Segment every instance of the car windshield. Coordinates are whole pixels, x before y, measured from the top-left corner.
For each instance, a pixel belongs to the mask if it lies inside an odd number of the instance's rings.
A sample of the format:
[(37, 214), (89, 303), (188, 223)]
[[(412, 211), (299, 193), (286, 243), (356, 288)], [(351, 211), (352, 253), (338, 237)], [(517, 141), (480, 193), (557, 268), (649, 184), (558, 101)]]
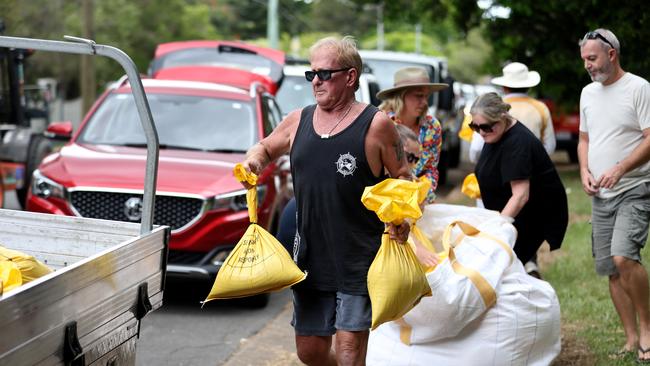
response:
[[(160, 148), (212, 151), (244, 152), (257, 141), (256, 119), (253, 106), (248, 102), (210, 97), (168, 94), (146, 93), (159, 138)], [(146, 140), (132, 94), (112, 94), (104, 101), (85, 126), (78, 139), (79, 143), (133, 146), (146, 146)]]
[[(430, 77), (430, 82), (435, 82), (434, 76), (435, 72), (432, 66), (426, 64), (414, 62), (385, 60), (371, 59), (364, 58), (363, 62), (371, 68), (381, 89), (382, 90), (393, 87), (395, 72), (405, 67), (410, 67), (414, 66), (424, 68), (426, 69)], [(430, 106), (433, 102), (433, 96), (429, 98)]]
[[(304, 76), (286, 75), (276, 97), (278, 104), (285, 115), (294, 110), (316, 103), (313, 93), (311, 82), (307, 81)], [(363, 101), (361, 91), (359, 88), (355, 93), (356, 100)]]
[(278, 91), (276, 98), (279, 105), (283, 113), (286, 114), (296, 109), (304, 107), (315, 103), (315, 99), (313, 93), (311, 83), (306, 80), (304, 76), (293, 76), (285, 75), (282, 85)]

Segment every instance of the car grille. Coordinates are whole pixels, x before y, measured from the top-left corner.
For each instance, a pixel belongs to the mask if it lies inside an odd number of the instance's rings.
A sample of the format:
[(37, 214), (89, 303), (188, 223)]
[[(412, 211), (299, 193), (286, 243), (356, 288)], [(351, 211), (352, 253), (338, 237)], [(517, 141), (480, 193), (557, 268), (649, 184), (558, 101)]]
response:
[[(142, 204), (142, 194), (109, 192), (83, 191), (73, 191), (70, 196), (72, 205), (79, 215), (85, 217), (118, 221), (135, 222), (141, 222), (140, 211), (137, 206)], [(171, 230), (176, 230), (185, 226), (199, 215), (203, 204), (203, 200), (196, 198), (157, 195), (155, 199), (155, 205), (153, 223), (157, 225), (165, 225), (170, 226)], [(127, 200), (131, 203), (131, 211), (127, 206)]]

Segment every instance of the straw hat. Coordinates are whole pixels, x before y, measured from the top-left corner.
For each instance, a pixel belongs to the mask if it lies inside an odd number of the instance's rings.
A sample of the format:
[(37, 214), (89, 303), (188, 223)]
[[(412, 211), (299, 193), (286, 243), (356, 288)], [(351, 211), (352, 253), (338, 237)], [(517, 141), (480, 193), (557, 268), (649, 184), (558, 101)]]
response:
[(503, 76), (497, 77), (491, 80), (492, 84), (513, 88), (528, 88), (533, 87), (539, 84), (541, 79), (540, 74), (535, 71), (529, 71), (527, 66), (524, 63), (514, 62), (507, 65), (503, 68)]
[(385, 99), (395, 92), (411, 87), (425, 87), (429, 88), (430, 92), (435, 92), (446, 88), (450, 85), (442, 83), (431, 83), (427, 72), (424, 68), (418, 67), (405, 67), (395, 72), (394, 77), (394, 87), (379, 91), (376, 96), (380, 99)]

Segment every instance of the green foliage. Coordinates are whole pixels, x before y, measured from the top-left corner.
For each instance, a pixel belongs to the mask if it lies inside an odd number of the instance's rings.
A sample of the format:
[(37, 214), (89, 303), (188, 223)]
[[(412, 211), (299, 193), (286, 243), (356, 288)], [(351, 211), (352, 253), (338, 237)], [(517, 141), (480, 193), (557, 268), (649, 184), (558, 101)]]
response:
[[(487, 20), (488, 38), (492, 43), (498, 60), (522, 61), (542, 74), (542, 83), (537, 88), (541, 93), (554, 99), (561, 105), (572, 109), (576, 108), (582, 87), (591, 81), (582, 67), (577, 42), (587, 31), (602, 27), (612, 30), (617, 36), (622, 45), (621, 63), (623, 68), (647, 79), (650, 74), (650, 48), (639, 45), (646, 45), (650, 31), (648, 27), (650, 19), (646, 1), (632, 0), (622, 3), (609, 0), (549, 0), (543, 1), (525, 0), (496, 0), (495, 4), (511, 8), (510, 17)], [(493, 70), (497, 72), (501, 65), (495, 64)]]
[(491, 60), (492, 50), (491, 46), (485, 41), (480, 30), (476, 28), (469, 31), (467, 38), (448, 43), (445, 52), (448, 56), (449, 67), (452, 75), (459, 81), (466, 83), (476, 83), (485, 72), (485, 64)]
[[(412, 52), (416, 52), (416, 35), (412, 28), (410, 31), (397, 31), (384, 34), (384, 49), (392, 51)], [(421, 48), (420, 53), (435, 56), (443, 56), (443, 49), (440, 41), (428, 34), (421, 34)], [(361, 43), (361, 48), (366, 49), (377, 49), (377, 38), (374, 34), (366, 38), (365, 37)]]

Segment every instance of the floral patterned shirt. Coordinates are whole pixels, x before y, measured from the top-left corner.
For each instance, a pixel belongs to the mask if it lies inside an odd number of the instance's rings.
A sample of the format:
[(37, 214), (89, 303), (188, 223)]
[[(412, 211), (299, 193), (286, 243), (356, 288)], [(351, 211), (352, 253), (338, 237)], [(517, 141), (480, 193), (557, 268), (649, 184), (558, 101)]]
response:
[[(431, 116), (427, 115), (420, 123), (419, 133), (418, 137), (420, 145), (420, 159), (414, 166), (412, 172), (416, 177), (426, 176), (431, 182), (431, 187), (425, 200), (426, 205), (434, 202), (436, 197), (435, 191), (438, 185), (439, 172), (437, 167), (439, 162), (442, 142), (442, 130), (440, 122)], [(400, 120), (396, 118), (394, 113), (388, 114), (394, 122), (402, 124)]]

